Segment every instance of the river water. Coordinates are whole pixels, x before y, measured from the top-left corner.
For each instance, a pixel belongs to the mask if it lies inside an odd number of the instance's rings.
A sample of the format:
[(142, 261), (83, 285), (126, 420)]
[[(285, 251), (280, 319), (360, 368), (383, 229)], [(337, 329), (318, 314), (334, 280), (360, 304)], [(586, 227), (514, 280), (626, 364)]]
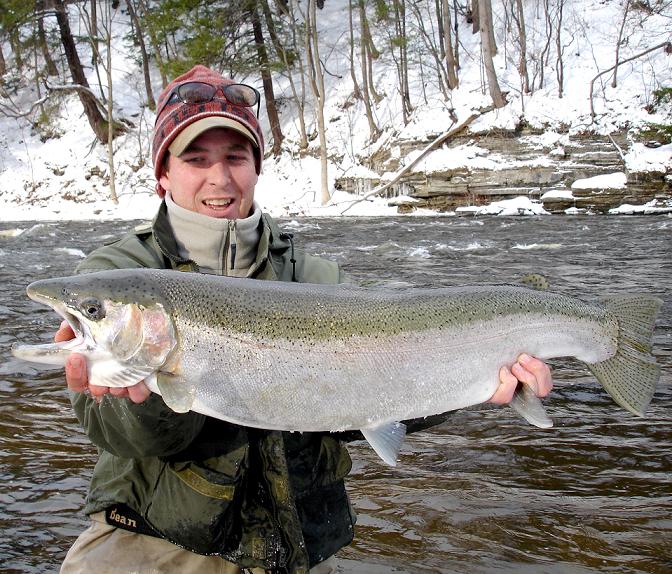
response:
[[(348, 485), (358, 518), (355, 542), (337, 555), (340, 572), (369, 574), (430, 572), (453, 573), (671, 573), (672, 564), (672, 217), (552, 217), (536, 218), (428, 218), (287, 220), (283, 226), (294, 232), (297, 245), (340, 262), (355, 280), (368, 283), (404, 283), (421, 286), (511, 281), (532, 271), (547, 275), (555, 291), (588, 299), (624, 292), (648, 292), (665, 300), (654, 335), (654, 353), (662, 367), (662, 381), (645, 418), (636, 418), (616, 406), (582, 365), (569, 359), (552, 361), (556, 389), (545, 402), (556, 427), (544, 431), (526, 424), (508, 408), (483, 407), (457, 412), (443, 425), (407, 438), (397, 468), (385, 467), (364, 442), (351, 445), (354, 467)], [(55, 573), (68, 547), (87, 522), (81, 512), (96, 454), (70, 411), (61, 371), (20, 362), (9, 354), (10, 345), (17, 339), (32, 343), (50, 341), (60, 320), (53, 312), (28, 300), (23, 291), (31, 280), (69, 274), (87, 251), (132, 227), (131, 222), (0, 223), (0, 405), (0, 572)]]

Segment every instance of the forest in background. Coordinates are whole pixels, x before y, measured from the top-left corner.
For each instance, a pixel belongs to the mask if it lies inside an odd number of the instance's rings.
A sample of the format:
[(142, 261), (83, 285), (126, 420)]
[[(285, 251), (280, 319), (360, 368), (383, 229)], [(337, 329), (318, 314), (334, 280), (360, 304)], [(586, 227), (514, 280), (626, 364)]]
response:
[[(269, 154), (277, 155), (287, 148), (318, 155), (322, 163), (322, 202), (328, 201), (327, 163), (334, 150), (328, 146), (328, 117), (324, 114), (331, 84), (348, 85), (341, 108), (357, 105), (366, 121), (366, 142), (374, 144), (388, 126), (389, 118), (378, 109), (385, 98), (397, 124), (402, 127), (412, 121), (417, 110), (438, 99), (452, 121), (444, 133), (483, 113), (543, 91), (561, 100), (571, 95), (569, 79), (578, 58), (596, 61), (588, 87), (591, 117), (600, 115), (597, 103), (609, 88), (618, 88), (622, 71), (662, 53), (671, 54), (672, 0), (602, 0), (613, 22), (611, 63), (598, 62), (594, 51), (584, 50), (577, 36), (589, 37), (603, 28), (579, 30), (591, 21), (576, 19), (582, 3), (571, 0), (326, 0), (270, 0), (231, 2), (187, 0), (66, 1), (60, 0), (0, 0), (0, 115), (24, 120), (45, 139), (59, 135), (51, 126), (61, 104), (75, 94), (98, 143), (107, 145), (111, 194), (114, 199), (114, 138), (138, 128), (115, 97), (121, 79), (115, 73), (115, 41), (130, 46), (145, 83), (139, 106), (153, 111), (159, 90), (173, 77), (199, 62), (259, 87), (263, 94)], [(671, 105), (672, 81), (668, 75), (658, 76), (653, 65), (642, 84), (642, 105), (652, 112)], [(465, 83), (477, 86), (483, 96), (477, 109), (467, 112), (453, 97)], [(670, 144), (672, 129), (668, 123), (652, 122), (639, 132), (644, 139)], [(341, 5), (339, 37), (330, 36), (322, 17), (324, 1)], [(332, 51), (345, 56), (347, 72), (331, 70)], [(17, 96), (27, 87), (32, 88), (30, 102)], [(291, 130), (291, 144), (284, 143)]]

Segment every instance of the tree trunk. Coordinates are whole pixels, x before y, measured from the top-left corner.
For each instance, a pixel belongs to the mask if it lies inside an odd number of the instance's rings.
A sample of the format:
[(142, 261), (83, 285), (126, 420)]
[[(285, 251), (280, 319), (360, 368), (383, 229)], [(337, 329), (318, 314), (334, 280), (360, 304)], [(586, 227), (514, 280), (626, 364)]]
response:
[(273, 138), (273, 144), (272, 151), (275, 156), (280, 155), (283, 138), (274, 95), (273, 84), (269, 66), (268, 54), (266, 48), (264, 36), (256, 2), (252, 2), (249, 6), (248, 11), (252, 24), (257, 53), (264, 92), (266, 108)]
[(114, 136), (113, 107), (112, 55), (112, 35), (113, 13), (112, 2), (108, 1), (105, 5), (105, 14), (103, 23), (105, 31), (106, 53), (107, 51), (105, 69), (107, 77), (107, 112), (108, 120), (107, 124), (108, 130), (107, 149), (109, 176), (110, 196), (114, 204), (119, 203), (116, 191), (116, 177), (114, 159), (114, 148), (113, 140)]
[(298, 65), (298, 74), (300, 79), (301, 91), (301, 97), (298, 93), (295, 80), (291, 70), (292, 66), (289, 60), (288, 52), (284, 47), (277, 36), (273, 22), (273, 18), (267, 0), (262, 0), (261, 4), (266, 18), (267, 26), (277, 53), (281, 56), (286, 69), (293, 97), (297, 107), (299, 124), (300, 136), (299, 148), (303, 150), (308, 147), (308, 141), (305, 123), (305, 94), (304, 69), (301, 54), (296, 44), (296, 23), (292, 4), (282, 5), (279, 6), (284, 15), (290, 19), (291, 35), (291, 42), (290, 51), (295, 54), (294, 63)]
[(58, 76), (58, 70), (50, 54), (48, 43), (46, 37), (43, 18), (42, 14), (45, 8), (45, 0), (38, 0), (36, 3), (36, 9), (39, 15), (37, 20), (38, 34), (38, 41), (45, 64), (46, 70), (48, 76)]
[(7, 70), (5, 57), (2, 48), (2, 42), (0, 42), (0, 76), (1, 76), (5, 74)]
[(402, 104), (403, 118), (404, 124), (407, 124), (413, 109), (410, 100), (410, 93), (408, 77), (408, 50), (406, 28), (406, 7), (405, 0), (394, 0), (396, 41), (399, 45), (399, 60), (398, 65), (399, 87)]
[(558, 83), (558, 97), (562, 99), (564, 91), (564, 74), (563, 49), (561, 39), (562, 24), (563, 18), (564, 0), (558, 0), (556, 37), (556, 50), (557, 54), (556, 63), (556, 76)]
[(358, 0), (358, 11), (360, 22), (360, 62), (362, 77), (361, 90), (367, 119), (369, 126), (371, 141), (375, 141), (380, 133), (373, 117), (373, 112), (371, 102), (371, 93), (372, 89), (370, 80), (371, 76), (370, 72), (368, 68), (371, 61), (368, 55), (366, 36), (366, 21), (364, 0)]
[(137, 42), (140, 48), (142, 61), (143, 74), (148, 106), (151, 110), (155, 110), (156, 106), (155, 99), (154, 99), (149, 67), (149, 62), (143, 34), (134, 4), (133, 0), (127, 0), (127, 7)]
[[(148, 34), (154, 57), (156, 60), (161, 78), (163, 89), (167, 86), (169, 82), (166, 72), (166, 68), (158, 41), (154, 29), (148, 25), (147, 28)], [(142, 15), (146, 17), (148, 13), (149, 8), (148, 8), (145, 0), (138, 0)]]
[(507, 102), (499, 86), (493, 60), (493, 48), (491, 44), (492, 34), (492, 23), (489, 18), (491, 11), (491, 0), (480, 0), (480, 19), (479, 17), (482, 55), (490, 94), (493, 104), (497, 109), (505, 106)]
[(630, 0), (626, 0), (624, 8), (624, 12), (616, 44), (615, 56), (615, 60), (614, 71), (611, 85), (612, 89), (617, 87), (617, 77), (619, 61), (620, 53), (620, 47), (622, 40), (624, 30), (630, 6)]
[(356, 75), (354, 57), (355, 42), (354, 35), (353, 12), (352, 6), (354, 0), (348, 0), (349, 30), (350, 43), (349, 46), (350, 73), (353, 85), (353, 94), (356, 99), (363, 99), (363, 98)]
[(441, 4), (442, 20), (442, 28), (445, 39), (445, 62), (448, 80), (448, 86), (450, 90), (457, 88), (459, 84), (457, 73), (455, 56), (453, 51), (452, 36), (452, 24), (450, 14), (450, 9), (449, 0), (442, 0)]
[(480, 29), (480, 11), (479, 0), (471, 0), (471, 8), (470, 13), (472, 25), (472, 33), (474, 34), (479, 33)]
[(316, 0), (309, 0), (305, 21), (305, 45), (308, 56), (310, 81), (316, 104), (316, 115), (320, 145), (321, 181), (321, 204), (326, 204), (330, 198), (328, 182), (328, 169), (326, 135), (326, 129), (324, 117), (324, 100), (325, 92), (323, 72), (321, 67), (316, 20)]
[[(69, 24), (68, 15), (63, 0), (54, 0), (54, 5), (56, 12), (56, 17), (59, 28), (60, 36), (73, 82), (90, 90), (90, 88), (84, 73), (76, 48)], [(81, 103), (90, 125), (100, 143), (107, 143), (109, 135), (107, 123), (100, 112), (93, 97), (85, 91), (79, 89), (78, 94)]]
[(514, 0), (514, 4), (512, 6), (512, 14), (518, 30), (519, 50), (520, 50), (518, 71), (521, 77), (522, 87), (522, 91), (527, 94), (531, 92), (530, 87), (529, 76), (527, 68), (527, 62), (526, 43), (527, 39), (522, 0)]

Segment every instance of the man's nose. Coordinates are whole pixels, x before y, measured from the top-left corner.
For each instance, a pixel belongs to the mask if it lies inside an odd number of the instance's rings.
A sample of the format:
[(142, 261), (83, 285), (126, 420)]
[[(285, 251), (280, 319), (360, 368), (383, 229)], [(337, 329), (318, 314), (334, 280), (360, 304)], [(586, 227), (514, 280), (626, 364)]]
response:
[(213, 185), (222, 185), (227, 184), (230, 179), (230, 171), (229, 167), (225, 161), (214, 161), (208, 171), (208, 182)]

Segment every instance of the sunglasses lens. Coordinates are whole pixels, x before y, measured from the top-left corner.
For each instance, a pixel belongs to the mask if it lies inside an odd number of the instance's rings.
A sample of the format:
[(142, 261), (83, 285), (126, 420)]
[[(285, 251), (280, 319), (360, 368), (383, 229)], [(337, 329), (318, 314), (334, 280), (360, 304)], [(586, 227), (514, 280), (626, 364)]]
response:
[(205, 103), (212, 100), (217, 89), (212, 85), (200, 82), (189, 82), (178, 87), (177, 92), (182, 102), (189, 104)]
[(258, 103), (260, 96), (256, 89), (244, 84), (231, 84), (224, 87), (224, 92), (227, 100), (231, 103), (238, 106), (253, 107)]

